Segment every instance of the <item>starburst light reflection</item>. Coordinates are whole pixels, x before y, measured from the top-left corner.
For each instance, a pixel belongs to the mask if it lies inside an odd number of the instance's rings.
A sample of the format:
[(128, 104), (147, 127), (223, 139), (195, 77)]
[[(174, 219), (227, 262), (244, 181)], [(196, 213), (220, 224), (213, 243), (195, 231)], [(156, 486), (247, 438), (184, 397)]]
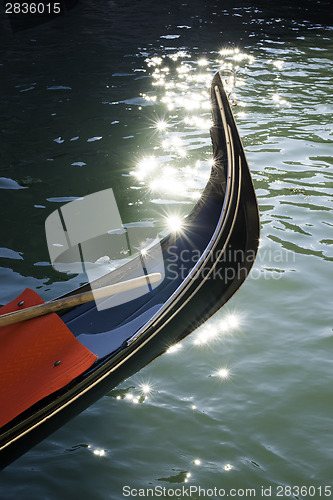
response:
[(179, 344), (175, 344), (169, 347), (166, 352), (168, 354), (170, 354), (178, 352), (182, 347), (181, 343), (177, 343)]
[(171, 233), (177, 233), (182, 232), (183, 228), (184, 230), (184, 225), (183, 220), (180, 216), (176, 215), (171, 215), (167, 217), (166, 218), (166, 223), (168, 228)]
[(159, 131), (165, 131), (168, 127), (169, 126), (167, 122), (165, 120), (161, 119), (159, 119), (155, 124), (155, 128)]
[(144, 384), (141, 384), (140, 388), (141, 392), (145, 395), (147, 395), (151, 394), (152, 390), (152, 386), (151, 385), (147, 383), (142, 383)]
[(131, 175), (136, 178), (140, 181), (144, 180), (149, 176), (157, 169), (158, 165), (158, 161), (155, 157), (151, 156), (146, 156), (148, 157), (143, 158), (139, 161), (135, 170), (130, 172)]
[(93, 452), (94, 455), (97, 456), (101, 457), (105, 456), (105, 450), (101, 449), (95, 449)]
[[(201, 158), (204, 147), (204, 158), (207, 153), (207, 147), (211, 148), (209, 130), (212, 124), (210, 109), (210, 87), (212, 76), (216, 70), (231, 70), (229, 85), (234, 100), (235, 88), (243, 83), (239, 76), (235, 77), (235, 70), (252, 63), (255, 58), (237, 48), (222, 47), (220, 51), (202, 54), (197, 51), (193, 55), (184, 50), (166, 51), (146, 57), (147, 73), (150, 77), (151, 87), (139, 95), (147, 102), (147, 110), (152, 109), (149, 129), (153, 129), (151, 139), (145, 143), (151, 148), (145, 156), (138, 162), (130, 173), (140, 187), (136, 186), (130, 187), (137, 190), (137, 196), (144, 195), (145, 201), (137, 201), (135, 205), (146, 203), (148, 193), (152, 198), (151, 202), (160, 205), (180, 203), (194, 206), (209, 178), (211, 163), (206, 160), (201, 160), (201, 166), (197, 167), (197, 157)], [(170, 231), (177, 232), (183, 228), (179, 218), (170, 217), (167, 225)], [(244, 116), (243, 109), (237, 110), (237, 116)], [(283, 103), (272, 98), (275, 105), (280, 105)], [(237, 99), (241, 107), (240, 99)]]
[(244, 313), (240, 313), (235, 311), (231, 312), (227, 312), (219, 322), (218, 325), (219, 331), (224, 335), (228, 335), (233, 334), (233, 332), (240, 329), (243, 325), (245, 320), (245, 316)]
[(201, 328), (198, 332), (194, 340), (194, 344), (200, 346), (205, 345), (209, 343), (218, 336), (218, 329), (209, 324)]
[(229, 379), (230, 377), (230, 371), (227, 367), (223, 367), (218, 370), (216, 374), (220, 379), (225, 380)]

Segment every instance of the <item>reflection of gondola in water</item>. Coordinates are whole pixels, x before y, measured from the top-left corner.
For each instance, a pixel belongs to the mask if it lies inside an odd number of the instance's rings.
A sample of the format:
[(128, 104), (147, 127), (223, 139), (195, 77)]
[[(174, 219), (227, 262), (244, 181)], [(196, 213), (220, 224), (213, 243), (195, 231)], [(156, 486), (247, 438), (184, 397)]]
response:
[[(61, 314), (61, 322), (73, 333), (60, 331), (58, 351), (52, 351), (52, 367), (46, 367), (39, 360), (38, 345), (34, 344), (29, 355), (36, 358), (30, 375), (23, 366), (18, 372), (30, 388), (29, 395), (35, 391), (35, 400), (9, 413), (7, 419), (1, 416), (3, 425), (0, 431), (0, 466), (5, 466), (92, 403), (161, 354), (172, 344), (179, 341), (199, 326), (227, 302), (244, 281), (254, 261), (259, 241), (259, 224), (258, 209), (253, 185), (241, 142), (220, 75), (216, 74), (211, 89), (213, 124), (211, 131), (214, 159), (211, 175), (204, 192), (185, 222), (183, 229), (166, 237), (157, 245), (164, 261), (164, 279), (147, 293), (104, 310), (98, 310), (94, 303), (80, 305)], [(133, 278), (142, 267), (142, 255), (112, 272), (100, 281), (100, 285), (114, 283)], [(11, 331), (11, 338), (14, 345), (9, 351), (16, 359), (16, 363), (24, 359), (24, 353), (20, 352), (20, 342)], [(62, 341), (65, 334), (71, 337), (69, 344), (73, 354), (66, 358)], [(11, 382), (10, 373), (2, 374), (0, 364), (0, 393), (5, 380)], [(52, 390), (46, 374), (54, 377), (55, 370), (59, 370)], [(3, 327), (0, 331), (0, 341), (2, 346), (7, 329), (16, 327)], [(13, 392), (23, 391), (18, 379), (13, 385)], [(43, 317), (21, 324), (20, 328), (33, 322), (42, 322)], [(70, 294), (71, 295), (90, 289), (88, 285)], [(42, 381), (45, 387), (34, 387)], [(17, 298), (13, 303), (16, 310)]]

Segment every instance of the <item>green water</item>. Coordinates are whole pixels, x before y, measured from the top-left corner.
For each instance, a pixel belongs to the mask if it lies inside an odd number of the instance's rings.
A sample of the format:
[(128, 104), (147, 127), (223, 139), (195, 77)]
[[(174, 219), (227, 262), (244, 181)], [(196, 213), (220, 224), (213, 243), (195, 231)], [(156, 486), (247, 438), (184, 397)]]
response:
[[(45, 241), (44, 221), (51, 212), (71, 199), (109, 187), (113, 187), (124, 223), (151, 222), (163, 228), (167, 216), (188, 214), (209, 173), (211, 155), (207, 83), (216, 71), (229, 65), (236, 70), (236, 84), (231, 97), (238, 102), (233, 108), (250, 165), (259, 202), (262, 229), (259, 254), (249, 279), (223, 310), (174, 349), (141, 371), (7, 468), (0, 476), (0, 499), (120, 499), (137, 493), (178, 498), (223, 498), (321, 498), (333, 496), (332, 471), (333, 448), (332, 429), (333, 322), (332, 317), (332, 204), (333, 184), (332, 161), (332, 29), (326, 2), (292, 3), (290, 7), (261, 2), (172, 2), (162, 7), (148, 2), (82, 2), (60, 21), (13, 35), (5, 28), (1, 35), (0, 77), (2, 98), (1, 123), (0, 207), (2, 218), (0, 249), (0, 303), (6, 303), (28, 286), (50, 299), (76, 286), (82, 278), (70, 278), (52, 271)], [(156, 159), (152, 171), (145, 172), (139, 164), (146, 157)]]

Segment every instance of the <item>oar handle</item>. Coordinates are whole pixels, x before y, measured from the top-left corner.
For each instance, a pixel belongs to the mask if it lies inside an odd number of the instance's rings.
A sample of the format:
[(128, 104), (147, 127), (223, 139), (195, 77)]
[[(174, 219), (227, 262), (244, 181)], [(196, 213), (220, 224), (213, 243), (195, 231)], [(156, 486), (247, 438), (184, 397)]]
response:
[(163, 276), (159, 273), (154, 273), (135, 278), (122, 282), (110, 285), (90, 291), (58, 299), (10, 313), (0, 316), (0, 327), (5, 326), (55, 312), (63, 310), (82, 304), (134, 289), (146, 285), (160, 281)]

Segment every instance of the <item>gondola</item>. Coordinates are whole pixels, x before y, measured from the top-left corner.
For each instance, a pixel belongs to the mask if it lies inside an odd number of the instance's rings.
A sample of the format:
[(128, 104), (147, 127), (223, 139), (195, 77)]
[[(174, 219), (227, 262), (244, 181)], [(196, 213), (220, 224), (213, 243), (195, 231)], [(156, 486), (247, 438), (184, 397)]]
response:
[[(130, 376), (152, 361), (201, 325), (227, 302), (245, 280), (254, 262), (259, 242), (259, 218), (256, 196), (242, 144), (220, 73), (216, 73), (211, 86), (213, 164), (209, 180), (201, 196), (188, 216), (182, 230), (165, 236), (158, 244), (164, 263), (164, 278), (153, 287), (149, 285), (149, 292), (135, 297), (129, 302), (117, 304), (113, 307), (99, 310), (94, 302), (76, 306), (59, 314), (59, 320), (70, 332), (77, 345), (83, 346), (84, 352), (74, 370), (71, 379), (66, 382), (66, 374), (72, 367), (66, 365), (66, 351), (58, 355), (55, 347), (52, 367), (46, 368), (36, 351), (32, 374), (23, 366), (21, 372), (24, 381), (37, 395), (30, 405), (9, 413), (0, 430), (0, 466), (3, 468)], [(140, 254), (102, 278), (103, 284), (121, 282), (135, 277), (137, 268), (142, 268), (142, 259)], [(63, 370), (59, 383), (45, 393), (33, 384), (47, 383), (47, 370)], [(0, 387), (11, 382), (11, 375), (4, 372), (0, 362)], [(21, 295), (10, 304), (13, 310), (22, 307)], [(89, 289), (91, 285), (87, 285), (65, 296), (72, 297)], [(6, 326), (0, 329), (1, 350), (6, 336)], [(25, 321), (21, 326), (32, 321), (45, 321), (46, 332), (48, 316), (34, 320)], [(12, 364), (23, 362), (25, 358), (23, 352)], [(20, 345), (11, 332), (11, 338), (19, 351)], [(38, 351), (35, 343), (28, 354), (34, 358), (34, 350)], [(8, 311), (8, 306), (0, 308), (0, 315)], [(19, 380), (12, 386), (22, 391)], [(1, 401), (1, 409), (8, 405), (9, 401)], [(25, 340), (29, 352), (29, 336)], [(197, 259), (188, 258), (195, 253)]]

